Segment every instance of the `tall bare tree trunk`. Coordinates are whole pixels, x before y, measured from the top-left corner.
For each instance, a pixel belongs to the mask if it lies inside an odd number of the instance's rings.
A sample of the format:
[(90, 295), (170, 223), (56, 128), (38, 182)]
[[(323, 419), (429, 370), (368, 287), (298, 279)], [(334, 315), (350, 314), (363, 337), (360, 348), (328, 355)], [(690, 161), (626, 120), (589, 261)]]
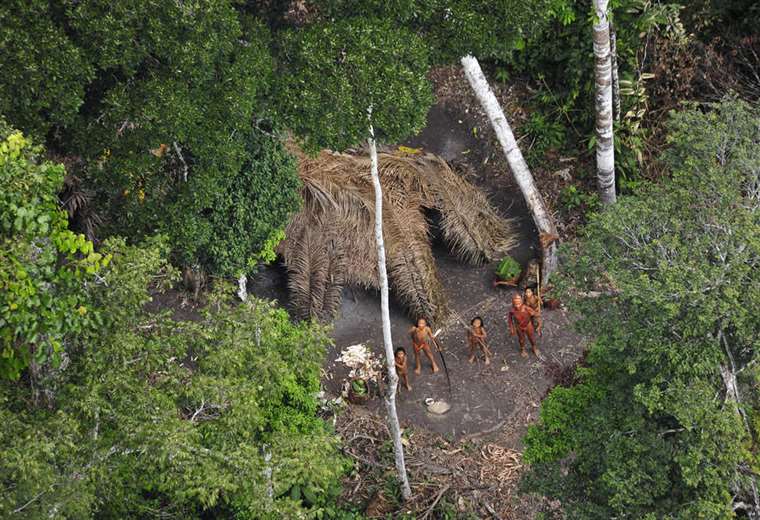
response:
[(609, 23), (607, 15), (608, 5), (608, 0), (592, 0), (593, 4), (595, 20), (593, 31), (593, 45), (595, 60), (595, 94), (596, 128), (596, 151), (598, 187), (601, 203), (610, 204), (616, 202), (615, 183), (613, 127), (612, 98), (612, 64), (610, 48), (610, 36)]
[[(536, 187), (528, 166), (517, 144), (510, 126), (478, 63), (477, 59), (471, 56), (466, 56), (461, 59), (465, 74), (478, 99), (490, 120), (517, 183), (532, 214), (533, 219), (541, 238), (542, 256), (542, 284), (546, 284), (557, 266), (556, 242), (557, 232), (553, 219), (548, 211), (541, 195)], [(544, 237), (556, 237), (546, 241)]]
[(182, 165), (183, 169), (183, 182), (187, 182), (189, 168), (182, 154), (181, 149), (176, 140), (173, 143), (174, 149)]
[(611, 20), (609, 24), (610, 30), (610, 39), (612, 84), (613, 106), (613, 114), (615, 122), (620, 120), (621, 108), (619, 78), (618, 61), (616, 43), (616, 33), (613, 22)]
[(248, 294), (247, 291), (247, 277), (245, 274), (241, 274), (238, 279), (238, 289), (236, 293), (239, 298), (244, 302), (247, 301)]
[[(382, 192), (378, 169), (378, 158), (373, 127), (370, 122), (369, 129), (370, 137), (368, 141), (371, 160), (371, 173), (375, 196), (375, 237), (378, 260), (378, 272), (381, 301), (381, 317), (389, 385), (384, 399), (387, 412), (390, 432), (393, 439), (395, 462), (403, 500), (408, 500), (411, 496), (411, 491), (405, 466), (403, 447), (401, 440), (401, 431), (395, 403), (398, 383), (398, 377), (395, 367), (395, 357), (392, 341), (389, 311), (389, 294), (383, 233)], [(368, 112), (371, 118), (371, 106)]]

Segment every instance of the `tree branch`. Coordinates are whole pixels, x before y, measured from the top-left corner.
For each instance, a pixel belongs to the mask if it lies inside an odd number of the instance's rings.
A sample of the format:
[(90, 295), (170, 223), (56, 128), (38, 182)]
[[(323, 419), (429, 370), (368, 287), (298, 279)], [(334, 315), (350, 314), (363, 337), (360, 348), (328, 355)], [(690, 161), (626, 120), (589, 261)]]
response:
[(12, 514), (18, 514), (30, 505), (36, 501), (43, 495), (48, 492), (48, 490), (44, 490), (39, 493), (23, 505), (13, 511)]
[(188, 174), (188, 166), (182, 154), (181, 149), (176, 141), (174, 141), (173, 144), (174, 149), (183, 167), (183, 182), (187, 182)]
[[(721, 325), (718, 331), (718, 341), (723, 345), (730, 363), (730, 368), (723, 365), (719, 367), (722, 378), (726, 387), (726, 402), (732, 401), (736, 411), (742, 419), (746, 431), (751, 439), (752, 434), (747, 417), (741, 406), (742, 402), (736, 377), (736, 368), (735, 361)], [(760, 495), (755, 477), (753, 473), (750, 477), (754, 506), (753, 508), (754, 512), (760, 511)]]

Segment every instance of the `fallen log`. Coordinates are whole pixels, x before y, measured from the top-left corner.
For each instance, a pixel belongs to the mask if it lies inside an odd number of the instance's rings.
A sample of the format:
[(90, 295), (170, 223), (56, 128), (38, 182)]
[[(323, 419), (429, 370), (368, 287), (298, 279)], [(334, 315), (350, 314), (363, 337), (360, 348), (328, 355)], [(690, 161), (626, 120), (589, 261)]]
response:
[[(461, 59), (465, 74), (479, 101), (490, 121), (502, 148), (514, 177), (521, 191), (530, 210), (535, 224), (541, 238), (540, 243), (542, 258), (542, 286), (547, 285), (551, 274), (557, 269), (557, 240), (558, 234), (552, 217), (548, 210), (540, 193), (536, 187), (528, 166), (517, 144), (515, 137), (500, 105), (489, 85), (475, 57), (467, 55)], [(543, 239), (552, 236), (551, 240)]]

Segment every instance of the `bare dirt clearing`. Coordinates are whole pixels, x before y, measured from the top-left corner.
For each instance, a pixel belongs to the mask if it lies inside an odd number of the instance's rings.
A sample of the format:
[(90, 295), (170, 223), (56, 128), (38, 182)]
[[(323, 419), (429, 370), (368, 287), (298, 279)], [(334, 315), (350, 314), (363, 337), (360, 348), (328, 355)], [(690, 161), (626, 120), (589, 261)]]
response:
[[(432, 375), (429, 363), (424, 359), (422, 375), (409, 374), (412, 393), (401, 389), (398, 399), (399, 414), (402, 421), (429, 429), (450, 440), (458, 440), (469, 435), (494, 429), (512, 422), (519, 401), (525, 399), (537, 404), (553, 382), (546, 374), (548, 364), (565, 366), (575, 362), (583, 348), (584, 340), (574, 332), (564, 310), (544, 311), (544, 331), (539, 340), (543, 361), (532, 355), (527, 359), (520, 357), (516, 339), (509, 336), (504, 318), (508, 308), (511, 291), (491, 288), (492, 272), (489, 266), (477, 268), (460, 264), (441, 251), (437, 257), (445, 290), (452, 306), (453, 314), (446, 322), (432, 325), (442, 329), (440, 338), (451, 380), (450, 396), (444, 371)], [(354, 291), (345, 296), (340, 318), (335, 322), (334, 336), (337, 348), (330, 355), (325, 368), (330, 378), (325, 381), (326, 389), (335, 394), (340, 393), (340, 385), (346, 374), (346, 369), (334, 361), (342, 348), (355, 343), (369, 343), (378, 355), (382, 355), (382, 333), (378, 316), (377, 296), (363, 291)], [(494, 356), (490, 365), (486, 366), (482, 360), (473, 364), (468, 363), (464, 324), (476, 315), (482, 316), (489, 335), (489, 343)], [(398, 306), (394, 306), (392, 316), (394, 346), (404, 346), (410, 356), (412, 351), (407, 331), (411, 322)], [(427, 398), (447, 400), (453, 407), (444, 416), (427, 413), (423, 401)], [(369, 402), (369, 408), (382, 415), (384, 410), (380, 399)]]

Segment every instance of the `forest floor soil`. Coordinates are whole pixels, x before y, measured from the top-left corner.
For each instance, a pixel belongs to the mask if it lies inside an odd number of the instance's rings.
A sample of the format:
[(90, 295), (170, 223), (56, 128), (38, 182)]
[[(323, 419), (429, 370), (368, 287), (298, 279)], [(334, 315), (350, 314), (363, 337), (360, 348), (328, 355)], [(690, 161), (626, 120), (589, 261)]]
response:
[[(440, 518), (443, 510), (476, 512), (482, 518), (530, 518), (537, 510), (551, 508), (545, 501), (517, 494), (516, 488), (522, 469), (521, 440), (529, 424), (535, 422), (543, 396), (581, 359), (587, 341), (573, 330), (572, 317), (563, 309), (544, 312), (544, 331), (538, 339), (541, 356), (521, 357), (516, 339), (508, 334), (505, 318), (513, 290), (492, 287), (495, 265), (472, 266), (458, 262), (434, 236), (433, 243), (438, 271), (453, 313), (444, 323), (432, 323), (433, 329), (443, 329), (439, 336), (450, 377), (451, 391), (444, 371), (432, 375), (429, 362), (423, 357), (423, 374), (413, 374), (413, 357), (408, 332), (413, 320), (392, 300), (390, 312), (394, 347), (405, 346), (410, 362), (409, 376), (412, 392), (401, 389), (397, 399), (398, 412), (405, 434), (407, 461), (414, 497), (401, 508), (392, 496), (393, 465), (382, 398), (376, 397), (363, 406), (349, 405), (333, 418), (347, 454), (355, 458), (358, 469), (346, 480), (345, 500), (366, 506), (369, 516), (398, 516), (406, 510), (418, 518)], [(535, 227), (489, 124), (459, 69), (447, 68), (432, 72), (438, 102), (430, 109), (426, 127), (404, 145), (437, 154), (451, 163), (463, 166), (469, 181), (486, 192), (500, 215), (513, 219), (519, 240), (510, 254), (523, 264), (536, 255)], [(341, 310), (333, 325), (334, 346), (328, 353), (322, 382), (328, 396), (339, 396), (348, 371), (337, 359), (343, 349), (355, 343), (366, 343), (384, 361), (378, 292), (347, 288), (344, 292)], [(551, 212), (556, 206), (566, 175), (583, 165), (574, 159), (548, 156), (532, 172)], [(468, 362), (464, 325), (477, 315), (483, 318), (493, 356), (490, 365)], [(288, 307), (283, 268), (273, 268), (255, 279), (251, 291), (258, 296), (277, 299)], [(530, 144), (520, 137), (519, 126), (527, 117), (519, 103), (529, 94), (502, 86), (495, 89), (523, 148)], [(424, 399), (446, 400), (452, 407), (444, 416), (427, 412)], [(564, 239), (574, 226), (558, 220), (558, 226)]]

